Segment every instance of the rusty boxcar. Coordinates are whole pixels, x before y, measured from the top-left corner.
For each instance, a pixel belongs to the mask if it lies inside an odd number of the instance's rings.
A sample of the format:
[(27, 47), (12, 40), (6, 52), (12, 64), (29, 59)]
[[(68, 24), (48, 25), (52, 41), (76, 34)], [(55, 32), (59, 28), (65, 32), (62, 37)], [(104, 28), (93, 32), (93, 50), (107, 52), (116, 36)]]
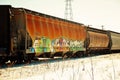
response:
[(3, 6), (5, 5), (1, 6), (0, 5), (0, 10), (2, 10), (2, 13), (1, 11), (0, 16), (2, 16), (2, 18), (0, 18), (0, 27), (1, 25), (2, 29), (0, 29), (0, 36), (4, 38), (1, 38), (0, 41), (0, 53), (1, 57), (0, 58), (1, 62), (2, 62), (6, 61), (2, 58), (7, 57), (4, 59), (8, 60), (8, 58), (11, 60), (17, 60), (17, 62), (32, 60), (33, 56), (42, 57), (52, 57), (60, 55), (60, 56), (69, 55), (73, 55), (72, 53), (80, 52), (84, 52), (86, 50), (84, 46), (84, 43), (86, 39), (86, 30), (84, 26), (82, 26), (83, 24), (78, 23), (62, 19), (48, 15), (40, 13), (26, 9), (22, 8), (14, 8), (8, 5), (9, 6)]
[(107, 31), (93, 28), (87, 27), (87, 45), (86, 43), (87, 47), (87, 51), (91, 53), (91, 52), (94, 53), (94, 52), (97, 53), (97, 52), (102, 53), (109, 53), (110, 49), (110, 39), (109, 35)]
[(26, 27), (28, 34), (31, 36), (33, 44), (33, 48), (35, 49), (36, 56), (44, 55), (48, 53), (50, 55), (55, 56), (60, 54), (60, 56), (65, 56), (63, 55), (67, 53), (71, 54), (69, 52), (85, 51), (84, 44), (84, 42), (86, 38), (86, 32), (85, 27), (82, 26), (82, 24), (80, 24), (73, 22), (68, 21), (58, 18), (46, 15), (40, 14), (41, 13), (32, 12), (28, 10), (24, 9), (25, 13)]

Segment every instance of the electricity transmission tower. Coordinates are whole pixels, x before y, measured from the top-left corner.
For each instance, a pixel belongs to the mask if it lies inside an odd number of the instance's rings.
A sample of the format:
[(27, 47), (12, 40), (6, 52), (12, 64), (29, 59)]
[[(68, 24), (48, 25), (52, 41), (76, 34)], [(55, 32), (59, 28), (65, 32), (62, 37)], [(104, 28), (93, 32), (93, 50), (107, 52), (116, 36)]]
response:
[(72, 8), (71, 1), (73, 0), (66, 0), (65, 3), (66, 1), (65, 10), (65, 19), (69, 20), (73, 20), (73, 18)]
[(102, 26), (102, 30), (104, 30), (104, 26), (102, 24), (101, 28)]

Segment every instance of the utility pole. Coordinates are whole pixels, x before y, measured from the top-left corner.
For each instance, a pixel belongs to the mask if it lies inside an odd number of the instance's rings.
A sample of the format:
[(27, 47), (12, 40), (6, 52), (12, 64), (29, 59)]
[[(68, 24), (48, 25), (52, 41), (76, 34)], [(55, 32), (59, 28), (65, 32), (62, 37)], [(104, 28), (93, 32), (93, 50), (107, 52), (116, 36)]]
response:
[(66, 1), (65, 10), (65, 19), (69, 20), (73, 20), (73, 18), (72, 8), (71, 1), (73, 0), (66, 0), (65, 3)]

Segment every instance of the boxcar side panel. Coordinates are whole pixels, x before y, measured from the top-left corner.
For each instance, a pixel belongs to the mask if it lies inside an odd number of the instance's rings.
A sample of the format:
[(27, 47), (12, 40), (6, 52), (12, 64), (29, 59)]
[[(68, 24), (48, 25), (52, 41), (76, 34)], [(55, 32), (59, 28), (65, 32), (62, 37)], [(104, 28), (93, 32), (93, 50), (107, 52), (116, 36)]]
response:
[(30, 14), (27, 14), (26, 17), (26, 26), (28, 27), (26, 27), (28, 31), (30, 36), (31, 36), (32, 40), (34, 40), (35, 36), (35, 32), (34, 28), (35, 30), (34, 25), (34, 19), (33, 18), (34, 16)]
[[(28, 48), (29, 47), (31, 47), (32, 42), (31, 44), (31, 39), (27, 32), (26, 33), (26, 28), (25, 17), (23, 9), (13, 8), (11, 10), (12, 14), (14, 14), (14, 16), (12, 16), (11, 21), (11, 43), (12, 45), (11, 49), (13, 50), (10, 51), (19, 50), (17, 51), (22, 51)], [(30, 19), (31, 16), (32, 18), (32, 15), (29, 15), (28, 19), (27, 19), (29, 23), (30, 27), (31, 26), (29, 30), (32, 31), (35, 29), (32, 29), (33, 27), (32, 23)]]
[(64, 51), (62, 52), (73, 51), (83, 51), (85, 50), (84, 46), (84, 42), (86, 38), (86, 31), (84, 27), (79, 24), (77, 24), (70, 22), (59, 19), (53, 17), (49, 17), (45, 15), (36, 15), (29, 13), (27, 13), (25, 14), (26, 18), (26, 24), (27, 30), (32, 39), (33, 43), (33, 47), (35, 48), (35, 52), (39, 54), (41, 53), (48, 52), (57, 52)]
[(96, 32), (88, 31), (89, 37), (90, 37), (90, 41), (89, 48), (93, 48), (100, 49), (108, 48), (109, 42), (109, 36), (108, 38), (107, 34), (100, 33)]

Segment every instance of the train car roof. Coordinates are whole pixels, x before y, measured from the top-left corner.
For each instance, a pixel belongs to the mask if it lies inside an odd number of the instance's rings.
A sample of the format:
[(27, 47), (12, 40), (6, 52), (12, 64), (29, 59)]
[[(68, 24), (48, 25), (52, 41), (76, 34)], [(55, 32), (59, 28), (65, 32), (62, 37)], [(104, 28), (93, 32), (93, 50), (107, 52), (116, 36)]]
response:
[(84, 24), (73, 21), (68, 20), (57, 17), (46, 14), (35, 11), (24, 8), (19, 8), (11, 7), (14, 9), (18, 9), (22, 11), (22, 10), (27, 13), (28, 13), (39, 16), (44, 16), (50, 18), (52, 18), (64, 21), (76, 24), (81, 25), (85, 26), (84, 25)]
[(87, 30), (90, 31), (92, 31), (102, 33), (107, 33), (107, 30), (99, 29), (87, 26)]
[(108, 30), (108, 32), (113, 33), (120, 34), (119, 32), (115, 32), (115, 31)]

